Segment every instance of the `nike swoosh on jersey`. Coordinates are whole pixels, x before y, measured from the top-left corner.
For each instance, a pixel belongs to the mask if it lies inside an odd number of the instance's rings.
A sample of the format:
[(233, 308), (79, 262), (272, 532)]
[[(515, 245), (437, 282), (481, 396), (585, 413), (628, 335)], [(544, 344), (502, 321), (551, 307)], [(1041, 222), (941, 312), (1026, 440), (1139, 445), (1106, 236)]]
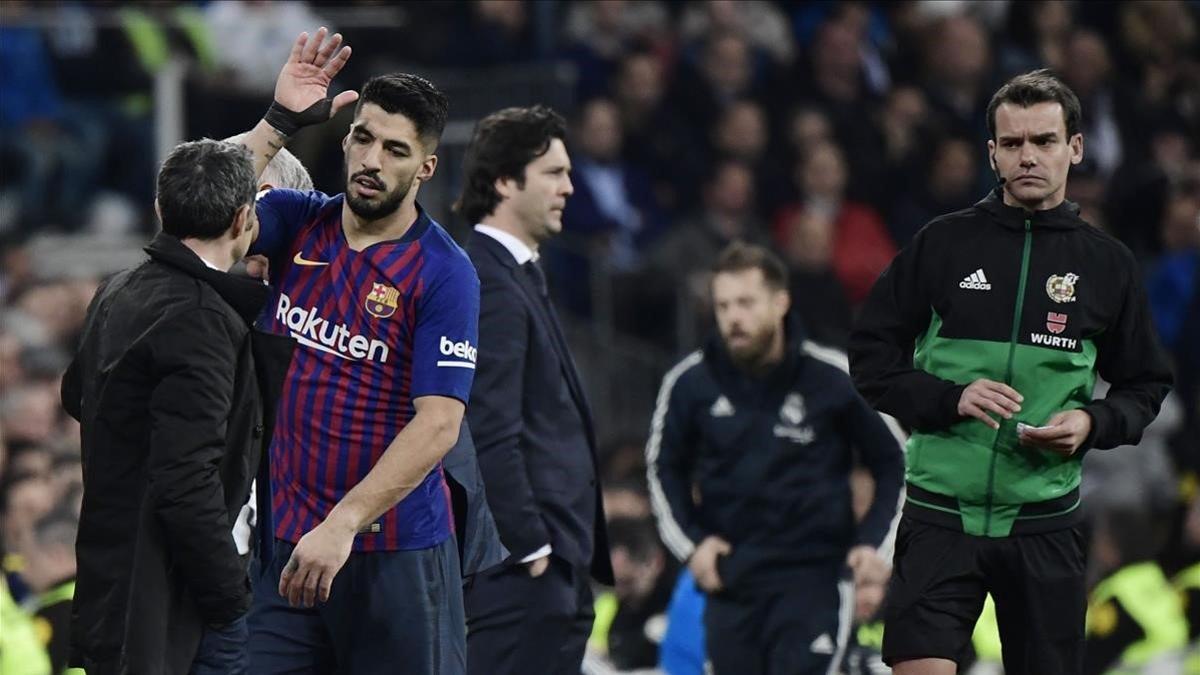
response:
[(330, 262), (305, 260), (298, 251), (293, 260), (295, 264), (303, 266), (326, 266), (330, 264)]

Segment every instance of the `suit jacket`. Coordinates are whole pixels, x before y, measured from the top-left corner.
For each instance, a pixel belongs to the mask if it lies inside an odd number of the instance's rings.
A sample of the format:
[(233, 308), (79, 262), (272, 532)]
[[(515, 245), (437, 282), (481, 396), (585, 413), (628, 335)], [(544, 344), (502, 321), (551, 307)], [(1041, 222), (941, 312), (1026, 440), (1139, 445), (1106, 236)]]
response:
[(513, 554), (507, 562), (512, 565), (549, 542), (555, 555), (578, 567), (589, 567), (595, 580), (612, 584), (612, 571), (598, 479), (597, 450), (592, 418), (577, 370), (556, 322), (527, 269), (520, 267), (507, 248), (487, 235), (473, 234), (466, 250), (477, 268), (481, 285), (479, 336), (479, 359), (467, 413), (487, 491), (487, 498), (504, 543)]
[(78, 568), (72, 631), (73, 662), (93, 673), (188, 673), (205, 625), (228, 624), (244, 614), (250, 606), (250, 588), (243, 559), (238, 554), (231, 532), (271, 436), (273, 413), (293, 347), (292, 339), (252, 331), (251, 323), (269, 297), (266, 286), (210, 269), (178, 239), (161, 233), (147, 248), (151, 260), (108, 281), (92, 302), (77, 356), (62, 380), (62, 403), (69, 414), (80, 421), (85, 492), (76, 545)]

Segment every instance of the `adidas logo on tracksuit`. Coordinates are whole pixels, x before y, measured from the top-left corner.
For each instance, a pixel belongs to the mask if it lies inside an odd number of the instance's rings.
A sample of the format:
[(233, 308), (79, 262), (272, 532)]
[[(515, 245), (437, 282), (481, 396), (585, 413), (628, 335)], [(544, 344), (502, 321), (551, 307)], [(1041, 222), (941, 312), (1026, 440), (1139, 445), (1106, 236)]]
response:
[(966, 277), (958, 284), (961, 289), (989, 291), (992, 287), (990, 283), (987, 279), (983, 269), (981, 267)]

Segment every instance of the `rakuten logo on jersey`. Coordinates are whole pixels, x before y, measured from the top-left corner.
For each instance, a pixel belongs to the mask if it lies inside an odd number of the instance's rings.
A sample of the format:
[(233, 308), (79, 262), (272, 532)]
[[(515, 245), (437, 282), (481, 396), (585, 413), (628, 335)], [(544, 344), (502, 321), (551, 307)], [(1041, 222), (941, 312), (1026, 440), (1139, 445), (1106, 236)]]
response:
[(439, 350), (442, 355), (448, 357), (458, 357), (453, 360), (439, 360), (436, 365), (440, 367), (456, 367), (474, 369), (477, 358), (477, 348), (473, 347), (468, 340), (454, 342), (445, 336), (441, 336), (439, 342)]
[(389, 355), (389, 348), (384, 342), (358, 334), (352, 334), (346, 325), (332, 323), (318, 315), (316, 308), (293, 307), (288, 296), (281, 292), (275, 318), (289, 328), (292, 336), (301, 344), (347, 360), (365, 360), (386, 363)]

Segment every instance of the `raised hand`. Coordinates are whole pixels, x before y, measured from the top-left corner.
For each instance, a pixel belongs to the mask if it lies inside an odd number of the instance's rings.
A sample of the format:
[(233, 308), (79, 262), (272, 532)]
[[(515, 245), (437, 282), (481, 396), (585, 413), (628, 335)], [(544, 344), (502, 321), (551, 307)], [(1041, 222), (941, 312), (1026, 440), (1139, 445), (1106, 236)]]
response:
[[(304, 112), (327, 97), (329, 87), (333, 79), (346, 63), (351, 55), (351, 47), (342, 45), (342, 36), (336, 33), (326, 39), (328, 31), (322, 26), (311, 38), (307, 32), (300, 34), (293, 45), (291, 52), (277, 79), (274, 94), (275, 102), (294, 113)], [(358, 93), (349, 89), (334, 97), (327, 119), (337, 113), (342, 107), (357, 100)]]

